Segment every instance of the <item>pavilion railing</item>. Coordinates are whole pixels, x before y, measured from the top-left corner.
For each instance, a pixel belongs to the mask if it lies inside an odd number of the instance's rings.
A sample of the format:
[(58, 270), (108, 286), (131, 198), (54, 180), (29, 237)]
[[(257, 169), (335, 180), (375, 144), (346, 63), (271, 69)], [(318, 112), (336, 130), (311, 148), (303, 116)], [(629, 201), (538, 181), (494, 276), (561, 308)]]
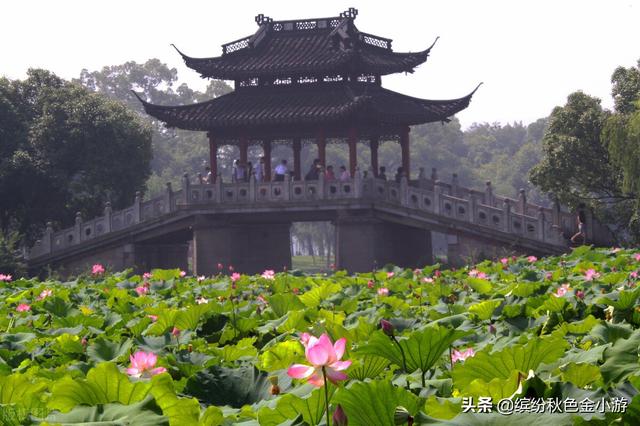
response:
[(130, 228), (138, 224), (159, 218), (185, 207), (203, 205), (237, 205), (318, 202), (350, 199), (376, 202), (404, 208), (409, 212), (424, 212), (454, 221), (470, 223), (476, 226), (515, 235), (521, 238), (562, 246), (567, 245), (561, 231), (572, 229), (573, 215), (558, 208), (548, 208), (528, 203), (523, 190), (517, 199), (494, 195), (489, 181), (484, 191), (480, 191), (458, 186), (456, 174), (449, 183), (434, 179), (421, 179), (409, 181), (404, 178), (399, 182), (362, 177), (359, 171), (355, 177), (346, 181), (334, 180), (257, 182), (254, 177), (248, 182), (225, 183), (220, 176), (214, 184), (192, 183), (188, 175), (183, 176), (181, 189), (174, 192), (169, 182), (163, 195), (146, 201), (137, 192), (133, 205), (118, 211), (113, 211), (108, 203), (102, 216), (84, 222), (78, 212), (74, 226), (54, 232), (51, 222), (47, 223), (45, 233), (28, 252), (31, 259), (50, 254), (114, 232)]

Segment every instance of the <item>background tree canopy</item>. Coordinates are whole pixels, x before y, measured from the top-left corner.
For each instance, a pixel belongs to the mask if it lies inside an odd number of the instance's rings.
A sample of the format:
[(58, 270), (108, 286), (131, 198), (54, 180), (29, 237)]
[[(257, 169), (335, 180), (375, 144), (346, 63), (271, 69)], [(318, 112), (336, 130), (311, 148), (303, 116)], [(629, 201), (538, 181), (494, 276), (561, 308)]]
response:
[(76, 211), (80, 211), (86, 218), (102, 214), (105, 202), (109, 200), (116, 209), (130, 204), (136, 191), (143, 188), (150, 172), (151, 148), (150, 130), (138, 116), (123, 104), (91, 92), (79, 85), (66, 82), (48, 71), (31, 69), (24, 81), (0, 79), (0, 195), (0, 230), (7, 236), (11, 230), (31, 237), (49, 220), (65, 225), (72, 222)]
[(581, 92), (570, 94), (565, 106), (555, 108), (551, 114), (549, 128), (543, 140), (543, 159), (531, 172), (531, 180), (544, 191), (551, 193), (562, 203), (575, 207), (583, 204), (594, 209), (600, 220), (611, 225), (620, 240), (638, 243), (640, 239), (640, 60), (636, 67), (627, 68), (618, 67), (612, 75), (612, 93), (615, 104), (614, 112), (601, 109), (600, 100)]

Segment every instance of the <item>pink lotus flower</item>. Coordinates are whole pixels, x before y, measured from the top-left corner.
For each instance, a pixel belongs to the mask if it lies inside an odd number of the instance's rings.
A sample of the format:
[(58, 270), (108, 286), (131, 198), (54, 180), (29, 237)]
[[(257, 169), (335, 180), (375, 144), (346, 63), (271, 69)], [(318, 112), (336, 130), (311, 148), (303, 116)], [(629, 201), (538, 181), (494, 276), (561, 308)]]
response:
[(616, 253), (622, 250), (620, 247), (615, 247), (611, 249), (612, 253)]
[(12, 275), (8, 274), (7, 275), (3, 274), (0, 274), (0, 281), (8, 282), (12, 281)]
[(233, 265), (229, 265), (228, 268), (229, 271), (232, 272), (234, 271), (234, 269)]
[(585, 295), (584, 291), (580, 290), (577, 290), (575, 293), (576, 298), (583, 300), (585, 296)]
[(635, 260), (640, 262), (640, 253), (638, 253), (634, 255), (634, 258)]
[(158, 318), (158, 316), (156, 315), (150, 314), (146, 316), (148, 317), (153, 321), (151, 322), (156, 322)]
[(142, 296), (148, 293), (149, 289), (145, 286), (139, 286), (135, 288), (136, 293), (140, 296)]
[(269, 280), (274, 280), (275, 276), (275, 272), (272, 270), (265, 270), (261, 275), (262, 278)]
[(336, 265), (333, 263), (329, 265), (330, 269), (334, 271), (336, 270)]
[(53, 292), (51, 289), (44, 289), (37, 298), (37, 300), (43, 300), (47, 297), (52, 296)]
[(203, 275), (197, 277), (197, 282), (201, 282), (205, 280), (207, 278)]
[(393, 277), (394, 277), (395, 273), (393, 272), (387, 272), (387, 279), (389, 279)]
[(186, 271), (181, 270), (179, 273), (180, 278), (181, 277), (185, 277), (186, 275)]
[(299, 293), (299, 289), (297, 288), (293, 288), (292, 291), (293, 294), (298, 295)]
[(388, 296), (389, 292), (389, 289), (385, 287), (382, 287), (377, 290), (377, 294), (380, 296)]
[(451, 358), (451, 362), (454, 363), (458, 361), (463, 361), (470, 357), (473, 357), (475, 354), (473, 348), (467, 348), (467, 349), (463, 351), (453, 350), (452, 353)]
[(172, 335), (177, 338), (180, 335), (181, 331), (181, 330), (174, 326), (171, 332), (171, 336)]
[(547, 280), (551, 280), (553, 277), (553, 273), (551, 272), (546, 272), (545, 275), (545, 279)]
[(145, 280), (151, 279), (152, 275), (150, 272), (145, 272), (142, 277), (143, 277), (144, 281)]
[(224, 265), (222, 263), (218, 263), (217, 265), (217, 269), (220, 270), (224, 269)]
[(157, 362), (157, 356), (151, 352), (147, 353), (143, 351), (139, 351), (130, 356), (131, 367), (127, 368), (126, 372), (131, 376), (138, 378), (143, 377), (147, 378), (168, 371), (163, 367), (158, 367), (154, 368)]
[(633, 271), (630, 273), (630, 277), (636, 279), (638, 278), (638, 271)]
[(593, 269), (588, 269), (585, 273), (585, 280), (588, 281), (592, 281), (600, 277), (600, 274)]
[(506, 265), (505, 266), (509, 263), (509, 259), (505, 257), (506, 258), (501, 258), (500, 261), (502, 264), (502, 265)]
[(268, 303), (266, 299), (265, 299), (263, 295), (258, 295), (256, 299), (258, 302), (264, 305), (267, 305)]
[(230, 277), (232, 282), (234, 283), (240, 279), (241, 278), (241, 274), (234, 272)]
[(483, 272), (476, 269), (472, 269), (469, 273), (468, 275), (471, 277), (479, 278), (481, 279), (485, 279), (487, 278), (487, 274)]
[(370, 289), (373, 289), (374, 288), (374, 284), (373, 280), (369, 280), (367, 283), (367, 287)]
[(422, 274), (422, 270), (420, 269), (414, 269), (413, 273), (415, 274), (413, 275), (420, 275)]
[(440, 270), (436, 270), (434, 273), (434, 276), (437, 278), (441, 276), (441, 272)]
[(340, 361), (345, 351), (346, 339), (342, 338), (338, 340), (333, 345), (327, 334), (323, 334), (318, 338), (302, 334), (306, 338), (305, 348), (305, 354), (307, 361), (312, 365), (295, 364), (288, 368), (287, 374), (291, 377), (297, 379), (307, 379), (309, 383), (317, 387), (322, 387), (325, 383), (323, 372), (326, 374), (326, 378), (331, 382), (335, 384), (339, 381), (348, 379), (346, 374), (342, 372), (351, 365), (351, 361)]
[(208, 303), (208, 299), (205, 298), (201, 296), (202, 297), (197, 298), (196, 301), (197, 304), (206, 304)]
[(532, 255), (527, 257), (527, 261), (530, 263), (533, 263), (537, 261), (538, 260), (536, 256), (532, 256)]
[(92, 274), (95, 275), (100, 275), (104, 273), (105, 272), (105, 268), (100, 264), (94, 264), (92, 268)]
[(16, 309), (17, 312), (26, 312), (31, 310), (31, 309), (30, 305), (22, 303), (17, 306)]
[(555, 291), (557, 292), (552, 294), (557, 297), (563, 297), (567, 292), (571, 290), (569, 284), (563, 284)]
[(434, 279), (430, 277), (423, 277), (422, 280), (423, 283), (433, 283), (434, 281)]

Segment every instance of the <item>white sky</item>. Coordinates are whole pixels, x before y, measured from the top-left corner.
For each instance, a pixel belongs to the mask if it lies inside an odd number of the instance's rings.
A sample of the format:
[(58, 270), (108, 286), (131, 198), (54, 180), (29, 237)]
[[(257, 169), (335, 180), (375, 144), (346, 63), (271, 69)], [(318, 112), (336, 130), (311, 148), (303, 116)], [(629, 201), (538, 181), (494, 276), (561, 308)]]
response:
[(580, 1), (576, 0), (468, 1), (300, 1), (183, 1), (148, 0), (70, 1), (4, 0), (0, 6), (0, 74), (10, 78), (24, 78), (29, 67), (43, 67), (67, 79), (78, 77), (82, 68), (94, 70), (132, 60), (140, 62), (155, 57), (177, 69), (181, 79), (194, 88), (203, 89), (206, 85), (196, 72), (186, 68), (169, 43), (174, 43), (185, 53), (196, 58), (221, 55), (221, 44), (252, 34), (257, 28), (253, 17), (261, 12), (275, 20), (335, 16), (352, 5), (360, 10), (355, 23), (360, 30), (393, 39), (394, 51), (417, 51), (428, 47), (437, 36), (441, 36), (429, 58), (414, 74), (383, 77), (383, 86), (412, 96), (435, 99), (460, 97), (472, 90), (478, 82), (484, 82), (468, 109), (458, 115), (464, 128), (475, 122), (529, 122), (549, 114), (554, 106), (564, 104), (568, 94), (579, 89), (602, 99), (604, 107), (611, 107), (610, 75), (617, 66), (632, 67), (640, 57), (640, 3), (630, 0)]

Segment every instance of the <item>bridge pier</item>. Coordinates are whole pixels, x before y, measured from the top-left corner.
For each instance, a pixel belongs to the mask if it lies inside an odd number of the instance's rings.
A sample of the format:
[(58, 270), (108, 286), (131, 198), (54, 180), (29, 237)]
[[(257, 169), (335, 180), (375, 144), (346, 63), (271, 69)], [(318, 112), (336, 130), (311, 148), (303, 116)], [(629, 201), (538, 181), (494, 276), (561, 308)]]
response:
[(194, 226), (193, 235), (193, 266), (195, 275), (213, 275), (219, 272), (217, 268), (219, 262), (227, 268), (231, 264), (235, 271), (248, 274), (261, 273), (265, 270), (270, 269), (280, 271), (284, 268), (291, 269), (290, 234), (290, 223), (259, 224), (219, 223), (202, 220)]
[(374, 217), (371, 213), (349, 214), (345, 212), (339, 212), (335, 225), (336, 231), (336, 265), (338, 269), (345, 269), (349, 272), (366, 272), (389, 263), (404, 267), (421, 267), (432, 263), (431, 231), (385, 221)]
[(171, 269), (178, 268), (184, 271), (188, 270), (189, 243), (169, 243), (135, 244), (135, 266), (136, 272), (142, 273), (147, 272), (153, 269)]

